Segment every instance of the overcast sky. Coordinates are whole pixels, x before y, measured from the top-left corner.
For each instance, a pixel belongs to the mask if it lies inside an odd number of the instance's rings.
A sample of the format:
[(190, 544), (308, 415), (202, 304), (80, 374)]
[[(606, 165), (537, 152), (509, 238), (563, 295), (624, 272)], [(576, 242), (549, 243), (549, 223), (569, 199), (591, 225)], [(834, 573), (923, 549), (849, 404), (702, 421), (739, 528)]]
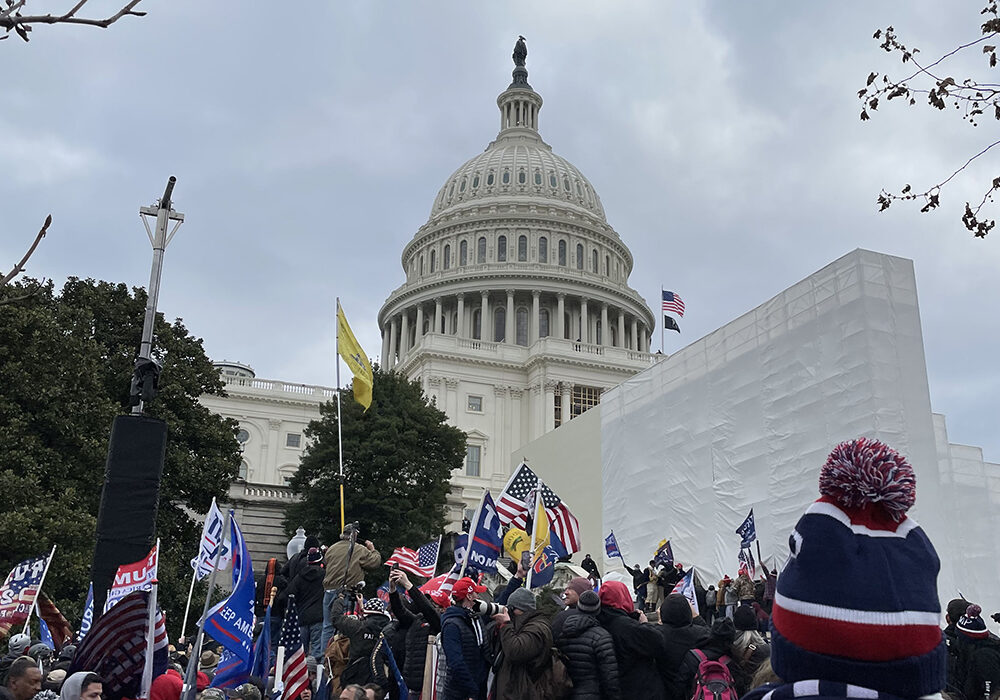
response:
[[(491, 142), (499, 125), (495, 97), (510, 83), (511, 50), (518, 33), (528, 37), (530, 82), (545, 100), (539, 124), (543, 138), (586, 175), (601, 196), (609, 221), (636, 256), (630, 283), (654, 306), (661, 284), (680, 293), (688, 304), (681, 335), (667, 336), (668, 353), (694, 341), (858, 246), (915, 261), (933, 410), (946, 414), (951, 441), (983, 446), (988, 460), (1000, 461), (1000, 327), (995, 306), (1000, 295), (1000, 232), (976, 241), (958, 222), (963, 204), (997, 173), (986, 162), (944, 190), (942, 210), (928, 215), (901, 204), (879, 215), (874, 202), (881, 187), (928, 186), (951, 172), (996, 135), (996, 121), (971, 129), (955, 113), (885, 104), (872, 122), (860, 123), (856, 93), (871, 70), (900, 74), (899, 60), (881, 51), (871, 33), (889, 24), (930, 58), (977, 37), (982, 0), (925, 1), (743, 2), (568, 0), (483, 2), (289, 2), (267, 5), (232, 0), (144, 0), (145, 18), (125, 18), (108, 29), (39, 25), (28, 45), (14, 37), (0, 43), (4, 80), (0, 92), (0, 264), (9, 270), (50, 211), (53, 229), (30, 263), (29, 273), (62, 281), (70, 275), (145, 285), (149, 276), (150, 248), (136, 211), (161, 195), (168, 175), (178, 176), (174, 206), (187, 217), (167, 254), (159, 309), (169, 318), (182, 317), (212, 358), (248, 362), (260, 377), (334, 385), (334, 298), (339, 295), (361, 343), (374, 358), (381, 352), (376, 311), (403, 279), (399, 253), (427, 217), (437, 191), (452, 171)], [(954, 77), (984, 72), (982, 55), (970, 54)], [(65, 10), (72, 1), (30, 0), (34, 12)], [(112, 14), (117, 3), (91, 0), (90, 15)]]

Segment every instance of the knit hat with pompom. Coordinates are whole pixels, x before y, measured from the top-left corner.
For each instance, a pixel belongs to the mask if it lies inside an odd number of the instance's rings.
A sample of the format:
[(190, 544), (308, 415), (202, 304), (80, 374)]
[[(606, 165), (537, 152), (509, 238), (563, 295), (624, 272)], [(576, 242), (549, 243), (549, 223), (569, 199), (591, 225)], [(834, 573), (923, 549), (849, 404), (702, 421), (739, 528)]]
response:
[(981, 617), (982, 610), (980, 606), (975, 604), (970, 604), (967, 609), (965, 614), (961, 617), (956, 627), (960, 633), (972, 639), (985, 639), (989, 637), (989, 633), (984, 622)]
[(946, 649), (939, 626), (940, 608), (936, 582), (941, 563), (924, 531), (905, 513), (915, 503), (915, 476), (912, 466), (898, 453), (878, 440), (860, 438), (837, 445), (822, 468), (819, 482), (821, 498), (808, 508), (789, 537), (790, 559), (778, 579), (772, 619), (772, 669), (786, 682), (815, 679), (842, 682), (907, 698), (932, 694), (944, 689), (946, 680)]

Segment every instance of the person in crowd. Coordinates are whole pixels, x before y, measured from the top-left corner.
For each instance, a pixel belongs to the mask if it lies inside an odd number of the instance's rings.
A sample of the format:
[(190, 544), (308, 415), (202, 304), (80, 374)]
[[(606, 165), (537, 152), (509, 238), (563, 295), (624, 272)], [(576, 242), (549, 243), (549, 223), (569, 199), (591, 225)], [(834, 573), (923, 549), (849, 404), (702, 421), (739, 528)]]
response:
[[(733, 620), (736, 631), (736, 636), (731, 647), (731, 656), (734, 660), (735, 668), (734, 678), (737, 690), (741, 695), (750, 690), (752, 678), (763, 662), (770, 657), (770, 648), (758, 630), (758, 619), (752, 607), (740, 605), (734, 613)], [(759, 606), (755, 601), (754, 605)]]
[[(324, 614), (320, 648), (324, 651), (334, 633), (331, 612), (331, 608), (341, 589), (353, 587), (364, 579), (364, 572), (377, 570), (383, 559), (370, 540), (360, 541), (360, 532), (350, 525), (341, 532), (339, 541), (327, 549), (325, 555), (325, 565), (323, 610)], [(353, 547), (351, 541), (352, 533), (356, 540)]]
[(554, 638), (559, 635), (559, 631), (566, 618), (575, 611), (580, 597), (585, 591), (592, 591), (592, 587), (590, 579), (579, 577), (573, 577), (567, 584), (564, 590), (562, 598), (566, 607), (554, 616), (551, 623)]
[(198, 670), (206, 675), (210, 681), (214, 678), (218, 664), (220, 659), (220, 655), (211, 650), (207, 650), (202, 652), (199, 659)]
[(385, 694), (384, 689), (377, 684), (371, 683), (365, 685), (363, 688), (366, 700), (384, 700)]
[(757, 625), (757, 630), (760, 635), (766, 639), (768, 632), (770, 621), (770, 616), (761, 604), (755, 601), (753, 602), (752, 607), (755, 614)]
[(296, 572), (288, 585), (287, 594), (294, 597), (299, 620), (302, 642), (307, 654), (318, 658), (322, 653), (321, 643), (323, 623), (324, 573), (322, 552), (316, 547), (312, 547), (306, 553), (303, 565), (294, 567)]
[(441, 615), (442, 640), (447, 666), (447, 675), (444, 691), (444, 700), (486, 700), (486, 683), (489, 670), (482, 648), (484, 637), (481, 622), (471, 613), (479, 594), (485, 591), (487, 587), (476, 584), (470, 577), (463, 577), (454, 584), (451, 595), (455, 603)]
[(588, 578), (593, 582), (593, 586), (599, 586), (601, 581), (601, 575), (596, 562), (592, 558), (590, 554), (586, 554), (581, 563), (581, 567), (588, 574)]
[(773, 670), (769, 658), (764, 660), (751, 680), (750, 686), (751, 690), (770, 684), (781, 683), (781, 680)]
[(727, 581), (724, 594), (725, 616), (731, 619), (736, 607), (739, 602), (739, 597), (737, 591), (736, 582), (730, 579), (727, 575), (724, 580)]
[(776, 588), (778, 576), (777, 570), (773, 568), (765, 574), (764, 589), (762, 597), (762, 606), (769, 615), (771, 614)]
[(755, 586), (747, 571), (743, 570), (739, 574), (733, 586), (739, 605), (744, 606), (749, 606), (755, 601)]
[(789, 541), (790, 557), (778, 580), (771, 622), (771, 666), (785, 685), (766, 685), (749, 692), (743, 700), (794, 696), (799, 700), (849, 696), (915, 698), (938, 694), (946, 685), (947, 650), (937, 621), (941, 613), (936, 581), (941, 562), (925, 532), (906, 514), (916, 500), (916, 478), (912, 467), (901, 454), (875, 439), (859, 438), (836, 446), (819, 472), (820, 497), (797, 522)]
[(27, 655), (34, 660), (42, 671), (43, 675), (48, 671), (52, 664), (53, 650), (44, 643), (40, 642), (29, 647)]
[(943, 632), (948, 653), (947, 662), (947, 680), (946, 691), (956, 697), (960, 697), (964, 694), (962, 688), (962, 680), (959, 676), (958, 669), (958, 632), (957, 625), (959, 621), (965, 614), (971, 603), (963, 597), (950, 600), (946, 607), (946, 626)]
[(347, 666), (340, 675), (342, 687), (353, 683), (360, 685), (368, 683), (384, 681), (384, 678), (375, 678), (377, 671), (371, 661), (372, 652), (379, 638), (380, 633), (389, 621), (384, 602), (376, 597), (363, 600), (363, 618), (345, 615), (344, 611), (347, 604), (348, 594), (342, 591), (332, 604), (330, 616), (334, 627), (349, 639), (349, 656)]
[(55, 661), (52, 667), (53, 670), (60, 669), (67, 673), (71, 665), (77, 649), (76, 645), (68, 644), (61, 648)]
[(226, 695), (223, 689), (215, 687), (208, 687), (197, 696), (197, 700), (226, 700)]
[(645, 608), (645, 602), (647, 594), (648, 576), (648, 570), (641, 568), (637, 563), (632, 567), (625, 566), (626, 570), (632, 575), (633, 585), (633, 589), (635, 596), (635, 608), (642, 612)]
[(60, 693), (60, 700), (101, 700), (103, 693), (103, 681), (98, 674), (86, 671), (75, 672), (67, 678), (63, 684)]
[(8, 652), (0, 661), (0, 684), (6, 685), (7, 674), (14, 660), (25, 655), (30, 646), (30, 639), (27, 634), (20, 633), (10, 636), (8, 643)]
[(315, 549), (322, 554), (321, 546), (318, 538), (313, 535), (307, 535), (304, 541), (302, 549), (292, 555), (280, 569), (280, 574), (290, 582), (309, 564), (308, 557), (310, 550)]
[(660, 635), (655, 626), (643, 623), (631, 616), (634, 610), (631, 597), (623, 583), (611, 581), (603, 584), (599, 594), (601, 605), (598, 620), (610, 634), (614, 645), (619, 674), (620, 689), (623, 698), (644, 698), (648, 700), (658, 700), (667, 697), (662, 676), (658, 668), (663, 663), (663, 648)]
[[(181, 672), (175, 668), (168, 668), (164, 673), (154, 678), (150, 690), (150, 696), (149, 700), (179, 700), (183, 687), (183, 677)], [(205, 653), (213, 653), (211, 652), (204, 652), (202, 656), (203, 658)], [(205, 671), (199, 671), (200, 675)], [(201, 665), (199, 662), (199, 669)]]
[(597, 618), (602, 606), (598, 594), (589, 589), (580, 593), (573, 607), (568, 609), (569, 614), (565, 617), (558, 632), (553, 622), (554, 641), (558, 649), (563, 653), (568, 672), (573, 682), (570, 700), (619, 700), (621, 696), (617, 660), (613, 641), (609, 632), (601, 626)]
[(52, 668), (46, 675), (42, 683), (42, 689), (53, 691), (58, 695), (61, 689), (61, 687), (66, 678), (67, 673), (64, 669)]
[[(410, 695), (410, 700), (419, 700), (423, 686), (424, 669), (428, 638), (441, 633), (441, 612), (450, 605), (447, 594), (435, 591), (428, 597), (410, 582), (405, 572), (399, 569), (394, 569), (389, 576), (390, 607), (405, 635), (403, 660), (396, 659)], [(404, 603), (399, 592), (400, 587), (409, 593), (412, 603), (412, 608)]]
[(342, 689), (338, 700), (364, 700), (368, 697), (363, 687), (356, 684), (350, 684)]
[(992, 691), (1000, 690), (1000, 640), (989, 632), (981, 616), (981, 607), (971, 603), (956, 625), (958, 631), (956, 642), (958, 655), (957, 678), (965, 698), (972, 699), (985, 697), (987, 687)]
[(711, 626), (716, 610), (716, 596), (717, 592), (714, 585), (709, 585), (705, 595), (705, 605), (702, 609), (703, 613), (702, 615), (707, 625)]
[(727, 604), (726, 603), (727, 593), (730, 589), (733, 580), (727, 575), (725, 575), (717, 584), (716, 603), (716, 617), (724, 617), (728, 616)]
[(42, 673), (35, 660), (28, 656), (21, 656), (13, 661), (8, 671), (6, 686), (13, 700), (29, 700), (41, 690), (42, 678)]
[(690, 650), (703, 646), (709, 640), (710, 630), (703, 619), (694, 617), (691, 605), (687, 598), (680, 594), (669, 594), (661, 604), (659, 613), (660, 623), (659, 631), (662, 637), (664, 652), (661, 669), (669, 700), (689, 700), (691, 694), (688, 688), (684, 687), (679, 674), (682, 663)]
[(735, 680), (737, 673), (737, 666), (731, 655), (731, 648), (736, 636), (736, 630), (732, 619), (728, 617), (720, 617), (715, 620), (710, 630), (708, 638), (705, 642), (689, 651), (684, 657), (678, 670), (676, 687), (683, 689), (683, 697), (690, 698), (694, 690), (696, 677), (702, 659), (693, 649), (697, 649), (706, 659), (714, 661), (726, 658), (729, 663), (723, 662), (729, 669), (731, 677)]
[(249, 681), (239, 686), (233, 691), (229, 692), (231, 700), (261, 700), (265, 693), (265, 689), (263, 686), (263, 682), (260, 678), (251, 677)]
[(645, 603), (644, 609), (649, 611), (658, 610), (663, 598), (663, 593), (661, 575), (667, 573), (659, 571), (655, 561), (651, 560), (647, 569), (647, 574), (648, 578), (647, 585), (647, 597)]
[(499, 667), (496, 671), (495, 698), (499, 700), (546, 700), (543, 672), (551, 662), (550, 656), (553, 643), (550, 625), (543, 614), (537, 610), (536, 597), (531, 591), (522, 588), (513, 592), (507, 600), (506, 609), (492, 617), (499, 627), (499, 636), (501, 653)]

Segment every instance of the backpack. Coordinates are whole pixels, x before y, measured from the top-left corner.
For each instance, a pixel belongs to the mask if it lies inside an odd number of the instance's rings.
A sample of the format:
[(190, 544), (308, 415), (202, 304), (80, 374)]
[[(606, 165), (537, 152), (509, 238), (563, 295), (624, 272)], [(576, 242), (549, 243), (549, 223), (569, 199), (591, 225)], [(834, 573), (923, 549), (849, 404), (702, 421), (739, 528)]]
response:
[(542, 697), (552, 700), (563, 700), (571, 695), (573, 683), (568, 671), (562, 651), (553, 646), (550, 652), (550, 657), (548, 663), (543, 663), (541, 671), (536, 680), (536, 686)]
[(691, 652), (696, 656), (699, 662), (697, 673), (695, 679), (695, 688), (691, 700), (738, 700), (738, 694), (731, 674), (727, 665), (730, 661), (729, 657), (724, 655), (717, 660), (709, 660), (701, 650), (695, 649)]

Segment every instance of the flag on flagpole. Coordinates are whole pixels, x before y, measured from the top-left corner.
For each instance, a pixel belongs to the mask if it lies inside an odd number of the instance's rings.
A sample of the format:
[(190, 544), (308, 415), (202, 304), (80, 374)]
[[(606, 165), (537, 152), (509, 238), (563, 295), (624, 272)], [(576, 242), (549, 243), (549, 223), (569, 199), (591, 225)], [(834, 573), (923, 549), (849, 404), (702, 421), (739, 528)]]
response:
[(208, 576), (214, 567), (216, 550), (221, 540), (222, 546), (222, 551), (219, 558), (219, 566), (220, 570), (228, 567), (232, 558), (232, 547), (231, 538), (227, 535), (223, 539), (224, 517), (217, 504), (214, 497), (204, 523), (198, 554), (191, 562), (191, 566), (196, 572), (197, 579), (201, 580)]
[(59, 651), (63, 646), (71, 641), (73, 635), (71, 626), (58, 608), (46, 595), (43, 591), (39, 591), (36, 601), (36, 610), (40, 620), (45, 623), (51, 637), (55, 650)]
[(271, 622), (271, 606), (269, 602), (267, 606), (261, 631), (255, 644), (251, 671), (251, 675), (260, 678), (268, 678), (272, 663), (271, 656), (270, 630)]
[[(252, 564), (246, 542), (232, 511), (230, 511), (230, 529), (233, 548), (233, 588), (229, 596), (211, 608), (202, 623), (206, 634), (217, 640), (233, 657), (229, 665), (236, 664), (231, 672), (221, 679), (218, 670), (212, 685), (220, 688), (223, 681), (236, 685), (245, 681), (249, 676), (253, 653), (252, 636), (254, 619), (253, 610), (255, 585)], [(224, 653), (218, 668), (222, 669), (222, 660), (227, 657)]]
[(659, 544), (654, 556), (654, 565), (660, 566), (658, 565), (672, 566), (674, 562), (674, 556), (672, 552), (672, 548), (669, 540), (662, 540)]
[(662, 290), (662, 311), (665, 313), (676, 313), (680, 318), (684, 316), (685, 305), (680, 296), (674, 292)]
[(309, 679), (298, 618), (295, 604), (294, 595), (290, 595), (288, 601), (278, 643), (279, 651), (284, 646), (284, 664), (281, 678), (283, 686), (281, 700), (295, 700), (309, 685)]
[(555, 571), (555, 565), (558, 560), (558, 553), (550, 546), (546, 546), (535, 560), (532, 565), (531, 588), (539, 588), (549, 584), (553, 579)]
[(523, 462), (511, 477), (496, 503), (496, 510), (503, 525), (512, 525), (524, 529), (530, 516), (533, 503), (528, 501), (529, 494), (540, 485), (544, 507), (552, 530), (557, 536), (568, 553), (578, 552), (581, 548), (579, 523), (566, 504), (547, 486), (539, 481), (538, 476)]
[(605, 539), (605, 544), (606, 554), (608, 558), (620, 557), (624, 564), (624, 559), (614, 534), (612, 530), (611, 532)]
[(675, 331), (679, 333), (680, 329), (678, 324), (676, 320), (669, 316), (664, 315), (664, 330), (670, 330)]
[(144, 558), (136, 562), (119, 566), (116, 572), (112, 586), (108, 591), (104, 609), (105, 614), (124, 597), (138, 590), (151, 591), (153, 581), (157, 578), (158, 562), (158, 547), (154, 544), (148, 555)]
[(77, 643), (81, 643), (90, 630), (93, 622), (93, 584), (91, 583), (88, 589), (88, 592), (84, 607), (84, 612), (81, 621), (80, 628), (77, 634)]
[(739, 572), (741, 574), (745, 572), (751, 579), (756, 577), (756, 563), (750, 549), (746, 548), (747, 549), (741, 549), (738, 556), (739, 564), (738, 574)]
[(372, 402), (373, 378), (373, 370), (367, 356), (364, 352), (350, 327), (338, 300), (337, 317), (338, 321), (337, 334), (337, 351), (351, 370), (354, 378), (353, 385), (353, 394), (357, 402), (367, 411)]
[(532, 521), (529, 528), (529, 540), (533, 539), (534, 549), (532, 556), (532, 562), (536, 561), (550, 544), (551, 540), (550, 533), (550, 524), (544, 506), (544, 499), (539, 499), (539, 491), (537, 487), (529, 496), (527, 500), (531, 505)]
[(750, 512), (741, 525), (737, 529), (735, 533), (740, 535), (742, 539), (740, 549), (748, 548), (752, 542), (757, 539), (753, 510), (751, 507)]
[(55, 651), (55, 644), (51, 633), (45, 620), (39, 617), (39, 638), (40, 642), (52, 650)]
[(7, 634), (13, 626), (24, 624), (29, 617), (34, 604), (49, 561), (50, 555), (43, 555), (22, 561), (11, 570), (0, 590), (0, 634)]
[(433, 577), (437, 563), (440, 546), (440, 539), (421, 546), (416, 551), (403, 547), (396, 548), (391, 556), (384, 561), (386, 565), (398, 564), (400, 569), (428, 579)]
[[(497, 561), (502, 551), (503, 545), (503, 534), (501, 520), (498, 514), (496, 506), (488, 490), (484, 494), (481, 506), (478, 511), (477, 521), (471, 525), (470, 533), (471, 541), (468, 545), (468, 567), (481, 572), (492, 573), (496, 571)], [(464, 563), (464, 558), (457, 563)]]
[(678, 593), (684, 595), (691, 605), (695, 615), (699, 615), (700, 611), (698, 605), (694, 580), (694, 567), (691, 567), (681, 580), (672, 589), (671, 594)]

